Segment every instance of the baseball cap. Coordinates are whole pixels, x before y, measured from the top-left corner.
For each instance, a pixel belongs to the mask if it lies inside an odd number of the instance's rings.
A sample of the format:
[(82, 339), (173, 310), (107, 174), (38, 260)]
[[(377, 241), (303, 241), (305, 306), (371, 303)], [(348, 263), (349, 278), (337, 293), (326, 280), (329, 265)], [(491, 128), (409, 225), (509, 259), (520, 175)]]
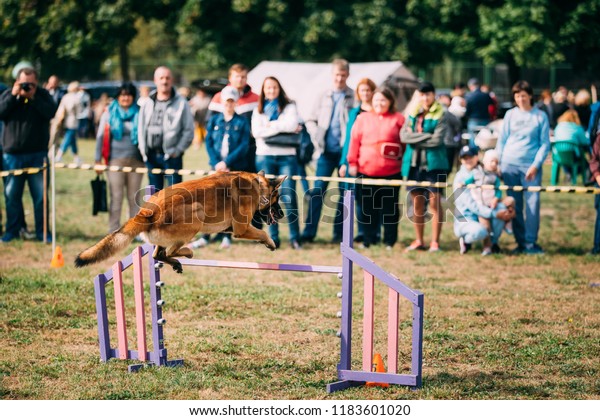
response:
[(477, 156), (478, 154), (478, 148), (469, 146), (470, 145), (465, 145), (460, 149), (459, 156), (460, 158)]
[(227, 86), (221, 90), (221, 97), (222, 101), (232, 100), (236, 102), (239, 98), (239, 94), (237, 90), (231, 86)]

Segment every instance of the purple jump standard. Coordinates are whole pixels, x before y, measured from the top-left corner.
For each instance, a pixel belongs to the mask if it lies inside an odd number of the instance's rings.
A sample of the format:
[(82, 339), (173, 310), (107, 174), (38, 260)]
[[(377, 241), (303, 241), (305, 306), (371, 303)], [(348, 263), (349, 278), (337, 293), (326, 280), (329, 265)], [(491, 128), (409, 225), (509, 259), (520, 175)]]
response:
[[(416, 389), (422, 387), (422, 360), (424, 294), (412, 289), (353, 249), (354, 213), (354, 191), (347, 191), (344, 198), (344, 221), (343, 240), (341, 244), (342, 266), (326, 266), (186, 259), (179, 259), (182, 265), (193, 266), (338, 274), (342, 281), (341, 304), (340, 361), (337, 367), (338, 381), (326, 386), (329, 393), (372, 382), (403, 385)], [(148, 244), (135, 249), (131, 254), (113, 265), (111, 269), (95, 278), (95, 290), (101, 360), (105, 362), (112, 358), (141, 360), (142, 364), (130, 365), (129, 372), (137, 371), (146, 365), (167, 366), (178, 366), (183, 364), (183, 360), (167, 360), (167, 351), (164, 346), (162, 309), (160, 267), (163, 266), (152, 258), (154, 247)], [(388, 370), (385, 374), (372, 372), (374, 313), (374, 292), (375, 278), (389, 287), (388, 310)], [(352, 273), (354, 263), (364, 270), (364, 298), (362, 370), (353, 370), (351, 346), (352, 326), (352, 294), (353, 284)], [(399, 321), (398, 308), (400, 295), (413, 304), (411, 374), (398, 374), (398, 331)], [(134, 293), (136, 308), (137, 350), (128, 350), (123, 297), (122, 272), (133, 265), (134, 277)], [(142, 258), (147, 254), (150, 277), (150, 292), (152, 351), (146, 351), (146, 341), (143, 287)], [(111, 347), (109, 332), (105, 286), (114, 280), (117, 333), (119, 341), (117, 348)], [(149, 187), (148, 192), (153, 193), (153, 187)]]

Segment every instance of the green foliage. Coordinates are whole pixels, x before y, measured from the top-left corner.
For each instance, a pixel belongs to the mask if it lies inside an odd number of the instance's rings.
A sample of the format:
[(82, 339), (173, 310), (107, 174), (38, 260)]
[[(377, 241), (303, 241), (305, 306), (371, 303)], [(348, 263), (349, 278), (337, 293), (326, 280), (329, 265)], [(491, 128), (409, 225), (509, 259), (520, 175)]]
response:
[(243, 62), (252, 66), (265, 59), (278, 60), (325, 61), (341, 56), (353, 61), (402, 60), (416, 67), (423, 67), (449, 59), (482, 60), (488, 65), (506, 63), (512, 68), (551, 65), (569, 61), (577, 72), (599, 73), (600, 63), (596, 42), (600, 37), (600, 0), (569, 2), (558, 0), (370, 0), (293, 1), (289, 0), (105, 0), (28, 1), (0, 0), (0, 64), (7, 73), (16, 62), (26, 59), (39, 63), (44, 74), (57, 72), (65, 78), (98, 77), (107, 58), (118, 57), (123, 72), (127, 72), (128, 53), (135, 62), (191, 62), (208, 72), (225, 68), (233, 62)]
[(564, 60), (564, 55), (560, 52), (557, 39), (558, 33), (554, 24), (550, 19), (549, 10), (549, 0), (526, 1), (522, 0), (510, 0), (496, 8), (482, 6), (477, 9), (480, 21), (481, 35), (486, 44), (477, 50), (477, 54), (489, 65), (507, 60), (510, 56), (519, 67), (531, 67), (537, 64), (548, 65)]

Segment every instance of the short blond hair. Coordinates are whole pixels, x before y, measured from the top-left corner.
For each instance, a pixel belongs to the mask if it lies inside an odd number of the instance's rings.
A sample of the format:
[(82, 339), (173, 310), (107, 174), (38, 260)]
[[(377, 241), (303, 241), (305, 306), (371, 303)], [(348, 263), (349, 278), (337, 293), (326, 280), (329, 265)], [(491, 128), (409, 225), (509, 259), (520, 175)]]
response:
[(346, 60), (342, 58), (337, 58), (339, 59), (334, 59), (332, 62), (332, 67), (335, 69), (341, 70), (345, 71), (349, 73), (349, 62)]
[(574, 100), (574, 104), (578, 106), (589, 106), (591, 102), (591, 96), (589, 92), (585, 89), (580, 89), (575, 96)]
[(574, 109), (569, 109), (563, 113), (558, 119), (557, 122), (559, 123), (566, 122), (570, 122), (575, 123), (579, 125), (581, 125), (581, 121), (577, 112), (578, 111), (572, 110)]

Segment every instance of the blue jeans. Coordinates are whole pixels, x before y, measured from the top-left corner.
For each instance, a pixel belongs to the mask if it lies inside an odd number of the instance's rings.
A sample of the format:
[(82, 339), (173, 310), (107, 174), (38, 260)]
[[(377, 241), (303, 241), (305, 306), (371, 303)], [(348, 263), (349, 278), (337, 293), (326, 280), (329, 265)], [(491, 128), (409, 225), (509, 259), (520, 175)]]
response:
[(478, 132), (480, 127), (485, 126), (490, 122), (489, 119), (482, 119), (470, 118), (467, 122), (467, 131), (470, 136), (469, 145), (474, 148), (475, 144), (476, 131)]
[[(595, 195), (595, 202), (596, 216), (594, 236), (594, 244), (592, 252), (596, 253), (600, 253), (600, 195)], [(598, 189), (600, 186), (597, 182), (595, 186)]]
[[(295, 188), (297, 183), (291, 177), (297, 174), (297, 160), (295, 155), (278, 156), (270, 155), (263, 156), (258, 154), (256, 157), (256, 166), (257, 170), (264, 170), (266, 174), (279, 175), (286, 175), (287, 179), (283, 182), (280, 192), (280, 200), (286, 210), (286, 217), (290, 232), (290, 241), (298, 241), (299, 237), (298, 202)], [(278, 224), (269, 225), (269, 234), (276, 243), (279, 239), (279, 233)]]
[[(11, 175), (5, 177), (5, 189), (4, 193), (5, 197), (7, 218), (6, 223), (6, 234), (13, 237), (19, 237), (19, 232), (24, 223), (23, 216), (24, 213), (22, 200), (25, 184), (27, 182), (33, 202), (36, 233), (37, 238), (41, 240), (43, 236), (43, 174), (41, 171), (35, 174), (30, 174), (17, 176)], [(3, 162), (4, 170), (9, 170), (20, 169), (30, 167), (42, 167), (48, 152), (34, 152), (36, 153), (18, 154), (3, 153)]]
[[(320, 218), (324, 200), (327, 191), (328, 181), (317, 180), (314, 185), (314, 189), (310, 190), (309, 199), (308, 214), (306, 215), (304, 231), (303, 230), (302, 238), (310, 241), (314, 239), (317, 233)], [(339, 164), (341, 156), (341, 152), (331, 153), (323, 152), (317, 161), (316, 176), (325, 177), (331, 176)], [(342, 238), (343, 224), (343, 213), (339, 213), (339, 205), (337, 208), (333, 223), (333, 237)], [(338, 204), (341, 200), (343, 209), (343, 200), (338, 193)]]
[(169, 159), (165, 159), (163, 152), (158, 153), (153, 151), (148, 151), (146, 165), (148, 169), (149, 184), (154, 185), (157, 191), (164, 189), (164, 182), (166, 177), (168, 187), (169, 186), (182, 182), (182, 176), (178, 174), (169, 175), (161, 174), (153, 174), (149, 171), (156, 168), (165, 170), (170, 169), (178, 170), (183, 168), (183, 157), (181, 156), (175, 158), (171, 157)]
[[(305, 165), (301, 164), (298, 161), (297, 166), (298, 170), (297, 172), (299, 176), (305, 177), (307, 176), (306, 169)], [(308, 192), (310, 188), (308, 180), (307, 181), (304, 177), (300, 182), (302, 186), (304, 193)]]
[[(513, 222), (513, 232), (518, 245), (523, 247), (537, 243), (538, 235), (540, 224), (540, 196), (539, 192), (528, 192), (508, 190), (507, 195), (515, 198), (515, 206), (516, 216)], [(522, 186), (526, 187), (535, 186), (541, 186), (542, 170), (539, 170), (534, 180), (528, 182), (525, 178), (525, 174), (529, 167), (522, 167), (508, 164), (502, 166), (502, 175), (504, 183), (509, 186)]]
[(64, 153), (70, 148), (71, 148), (73, 154), (76, 155), (78, 154), (77, 143), (77, 129), (66, 129), (64, 138), (60, 146), (60, 150)]
[[(472, 244), (478, 241), (482, 241), (489, 236), (489, 232), (483, 225), (479, 223), (478, 219), (466, 220), (459, 221), (455, 219), (454, 228), (454, 232), (457, 237), (463, 237), (467, 244)], [(491, 218), (491, 225), (493, 234), (491, 239), (493, 244), (497, 244), (505, 226), (505, 222), (497, 218)], [(497, 210), (503, 210), (507, 208), (502, 203), (498, 203)]]

